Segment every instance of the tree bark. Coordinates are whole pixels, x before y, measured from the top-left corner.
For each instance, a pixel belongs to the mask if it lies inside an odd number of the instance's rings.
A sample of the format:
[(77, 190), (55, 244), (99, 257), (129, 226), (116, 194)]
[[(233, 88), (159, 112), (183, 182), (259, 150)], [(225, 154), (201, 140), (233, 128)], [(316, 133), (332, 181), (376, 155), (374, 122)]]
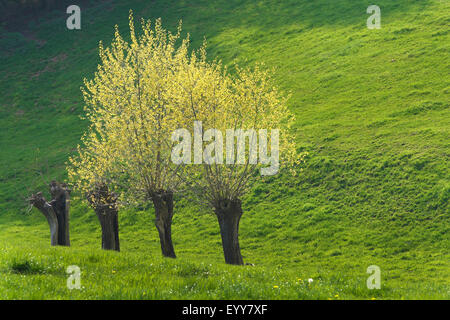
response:
[(242, 213), (241, 201), (239, 199), (235, 200), (230, 200), (226, 199), (217, 202), (214, 208), (215, 213), (218, 219), (221, 235), (224, 255), (226, 264), (243, 265), (243, 260), (240, 249), (239, 242), (239, 224)]
[(88, 201), (94, 209), (101, 225), (102, 233), (102, 249), (120, 251), (118, 219), (117, 197), (115, 193), (109, 191), (108, 187), (104, 184), (100, 184), (90, 192), (87, 196)]
[(120, 251), (119, 235), (118, 222), (118, 214), (117, 209), (108, 207), (110, 206), (105, 206), (105, 208), (96, 208), (95, 211), (100, 222), (101, 227), (102, 231), (102, 249), (107, 250), (111, 250)]
[(65, 246), (70, 246), (69, 221), (70, 195), (70, 191), (65, 184), (60, 184), (53, 180), (50, 185), (50, 192), (52, 196), (52, 199), (50, 203), (54, 210), (56, 214), (58, 221), (58, 244)]
[(46, 201), (41, 192), (34, 195), (33, 194), (29, 200), (30, 204), (37, 208), (37, 209), (43, 213), (47, 220), (49, 224), (51, 235), (51, 245), (54, 246), (58, 245), (58, 222), (57, 217), (54, 211), (52, 206)]
[(163, 256), (172, 258), (176, 258), (171, 236), (171, 228), (173, 213), (173, 193), (170, 191), (160, 191), (152, 194), (151, 198), (153, 202), (155, 210), (155, 225), (159, 233), (161, 248)]
[(49, 223), (51, 235), (51, 245), (59, 245), (70, 246), (69, 223), (69, 219), (70, 191), (65, 184), (60, 184), (53, 180), (50, 184), (50, 192), (53, 199), (49, 202), (46, 201), (41, 192), (32, 195), (29, 200), (30, 204), (37, 208), (37, 209), (43, 213)]

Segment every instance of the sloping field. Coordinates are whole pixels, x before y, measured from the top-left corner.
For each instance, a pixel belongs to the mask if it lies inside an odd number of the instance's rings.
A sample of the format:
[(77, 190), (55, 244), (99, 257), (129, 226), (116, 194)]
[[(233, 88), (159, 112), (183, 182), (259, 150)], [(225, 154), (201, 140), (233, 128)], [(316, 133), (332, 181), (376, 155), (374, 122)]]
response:
[[(228, 299), (391, 299), (450, 299), (450, 172), (449, 46), (450, 2), (436, 0), (398, 1), (378, 0), (382, 18), (382, 29), (370, 30), (366, 27), (368, 1), (341, 0), (231, 1), (101, 1), (82, 7), (82, 30), (67, 31), (65, 11), (42, 12), (37, 20), (25, 20), (20, 27), (0, 29), (0, 247), (0, 299), (26, 298), (161, 299), (181, 298)], [(83, 114), (83, 101), (80, 89), (84, 77), (91, 78), (98, 63), (98, 42), (110, 43), (117, 23), (122, 34), (128, 33), (128, 9), (133, 9), (136, 18), (162, 18), (165, 27), (174, 30), (179, 19), (183, 19), (183, 30), (190, 33), (193, 47), (199, 47), (205, 36), (208, 42), (208, 57), (222, 59), (226, 65), (234, 61), (243, 66), (261, 62), (276, 69), (276, 80), (281, 89), (292, 94), (288, 107), (296, 114), (295, 134), (299, 151), (309, 151), (304, 172), (297, 179), (280, 173), (267, 182), (257, 182), (245, 198), (240, 230), (240, 241), (244, 261), (256, 265), (237, 267), (224, 265), (218, 222), (208, 210), (197, 207), (181, 196), (177, 198), (172, 233), (178, 259), (161, 259), (158, 234), (153, 224), (153, 208), (120, 211), (121, 253), (102, 251), (100, 227), (93, 211), (79, 201), (71, 202), (71, 248), (51, 248), (48, 227), (44, 217), (34, 209), (27, 213), (26, 197), (37, 190), (46, 190), (45, 181), (66, 179), (65, 163), (74, 150), (88, 124), (79, 117)], [(66, 269), (70, 264), (81, 267), (82, 290), (68, 290)], [(376, 264), (381, 270), (382, 286), (381, 290), (368, 290), (366, 268)]]

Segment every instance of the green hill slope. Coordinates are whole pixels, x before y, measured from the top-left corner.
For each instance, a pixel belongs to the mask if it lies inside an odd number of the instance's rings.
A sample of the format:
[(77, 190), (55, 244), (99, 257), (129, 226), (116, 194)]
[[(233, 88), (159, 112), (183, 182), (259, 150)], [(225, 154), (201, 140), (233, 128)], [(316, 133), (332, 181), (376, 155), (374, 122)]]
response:
[[(105, 1), (82, 9), (82, 30), (66, 30), (66, 13), (57, 11), (43, 14), (39, 21), (24, 21), (23, 29), (0, 31), (0, 43), (0, 268), (0, 297), (63, 298), (366, 298), (450, 298), (450, 238), (449, 199), (450, 194), (449, 23), (450, 2), (446, 1), (380, 1), (383, 28), (369, 31), (366, 26), (368, 1), (339, 0), (239, 1)], [(257, 266), (239, 268), (224, 266), (218, 225), (215, 218), (181, 198), (177, 200), (173, 231), (174, 246), (179, 259), (172, 261), (161, 260), (157, 231), (152, 225), (154, 209), (120, 212), (121, 254), (100, 251), (100, 229), (93, 211), (78, 202), (73, 203), (71, 227), (72, 248), (49, 248), (49, 231), (44, 218), (36, 211), (24, 215), (26, 196), (37, 189), (44, 190), (45, 180), (65, 178), (64, 163), (77, 145), (87, 125), (80, 117), (83, 105), (80, 87), (83, 77), (91, 77), (96, 69), (98, 41), (111, 42), (115, 23), (124, 35), (127, 30), (128, 9), (133, 9), (136, 17), (154, 18), (162, 17), (164, 26), (174, 29), (179, 19), (183, 19), (183, 29), (191, 34), (193, 48), (207, 38), (209, 57), (246, 65), (262, 62), (276, 69), (277, 82), (282, 89), (293, 94), (288, 106), (296, 115), (295, 132), (299, 148), (310, 153), (305, 170), (299, 179), (278, 175), (266, 183), (257, 183), (245, 199), (240, 234), (243, 259)], [(65, 266), (79, 264), (89, 285), (78, 293), (65, 290)], [(371, 291), (366, 288), (366, 267), (375, 264), (382, 269), (383, 290)], [(312, 287), (302, 283), (305, 278), (317, 279)]]

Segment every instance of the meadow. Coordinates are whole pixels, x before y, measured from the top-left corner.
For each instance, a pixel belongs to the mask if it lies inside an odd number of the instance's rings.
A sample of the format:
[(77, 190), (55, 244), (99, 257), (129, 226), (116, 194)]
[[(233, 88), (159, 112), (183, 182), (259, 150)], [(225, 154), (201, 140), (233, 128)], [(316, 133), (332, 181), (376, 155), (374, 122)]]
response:
[[(133, 1), (91, 1), (82, 6), (82, 30), (66, 30), (66, 12), (55, 11), (42, 13), (37, 20), (24, 20), (22, 25), (0, 29), (0, 268), (0, 299), (450, 299), (450, 194), (449, 23), (450, 2), (437, 0), (376, 0), (381, 9), (381, 29), (369, 30), (366, 25), (368, 1), (341, 0), (189, 1)], [(176, 199), (172, 233), (177, 259), (161, 258), (158, 234), (153, 224), (153, 207), (119, 211), (121, 253), (102, 251), (100, 226), (92, 209), (77, 199), (71, 202), (71, 247), (51, 247), (47, 221), (37, 210), (28, 210), (26, 199), (33, 191), (48, 191), (46, 185), (51, 179), (66, 180), (65, 163), (76, 147), (87, 125), (83, 118), (83, 101), (80, 89), (84, 77), (91, 78), (98, 63), (98, 42), (110, 43), (117, 23), (123, 35), (128, 31), (128, 9), (133, 9), (136, 19), (162, 17), (164, 27), (175, 30), (179, 20), (183, 19), (183, 30), (190, 33), (192, 47), (199, 47), (205, 36), (208, 42), (208, 57), (221, 59), (226, 65), (235, 62), (242, 66), (263, 62), (275, 70), (277, 85), (292, 96), (288, 106), (296, 117), (294, 131), (299, 151), (310, 152), (302, 175), (294, 178), (283, 172), (271, 178), (257, 182), (244, 199), (240, 231), (240, 245), (246, 266), (229, 266), (224, 263), (218, 223), (214, 215), (179, 195)], [(77, 264), (81, 270), (81, 290), (68, 290), (66, 267)], [(381, 290), (369, 290), (366, 284), (370, 264), (381, 268)]]

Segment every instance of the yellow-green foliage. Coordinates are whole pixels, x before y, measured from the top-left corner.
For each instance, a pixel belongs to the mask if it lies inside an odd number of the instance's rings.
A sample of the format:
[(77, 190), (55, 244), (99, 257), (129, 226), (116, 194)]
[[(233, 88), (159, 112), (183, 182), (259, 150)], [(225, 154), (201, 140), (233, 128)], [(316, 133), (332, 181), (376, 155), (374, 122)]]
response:
[(86, 105), (85, 109), (87, 117), (91, 124), (89, 130), (82, 139), (84, 146), (78, 148), (78, 155), (70, 159), (69, 176), (83, 192), (87, 192), (95, 184), (104, 182), (117, 189), (128, 190), (123, 195), (125, 201), (134, 202), (147, 199), (154, 192), (160, 190), (170, 190), (176, 188), (178, 177), (173, 172), (170, 160), (170, 134), (179, 121), (180, 115), (171, 102), (171, 97), (175, 94), (173, 85), (176, 71), (187, 54), (188, 38), (182, 40), (181, 45), (176, 48), (175, 43), (180, 37), (181, 23), (176, 34), (172, 34), (162, 28), (161, 21), (157, 19), (153, 30), (150, 21), (142, 21), (142, 35), (136, 36), (132, 14), (130, 13), (131, 42), (127, 43), (121, 36), (116, 25), (115, 38), (110, 47), (105, 49), (100, 42), (100, 54), (101, 62), (93, 80), (85, 80), (85, 85), (82, 89)]
[[(232, 74), (217, 61), (211, 62), (206, 61), (203, 47), (199, 58), (192, 56), (187, 66), (182, 69), (179, 78), (186, 80), (178, 82), (179, 86), (176, 105), (181, 109), (186, 121), (185, 126), (194, 136), (193, 121), (201, 121), (203, 133), (210, 129), (215, 129), (220, 132), (221, 137), (214, 136), (212, 144), (216, 139), (224, 141), (227, 130), (255, 130), (256, 135), (260, 129), (267, 130), (268, 136), (267, 144), (270, 149), (271, 139), (271, 130), (276, 129), (280, 131), (280, 143), (278, 149), (281, 159), (280, 164), (292, 169), (299, 168), (304, 159), (306, 153), (296, 154), (294, 139), (291, 135), (291, 125), (294, 120), (293, 114), (288, 110), (286, 102), (287, 98), (282, 95), (274, 84), (271, 73), (261, 65), (243, 69), (235, 66)], [(194, 164), (188, 168), (195, 173), (189, 174), (191, 185), (194, 185), (199, 194), (211, 204), (220, 199), (235, 199), (240, 197), (246, 192), (252, 177), (260, 176), (254, 173), (262, 166), (261, 161), (253, 165), (250, 161), (250, 146), (245, 151), (244, 163), (236, 164), (230, 164), (225, 161), (226, 156), (223, 156), (223, 164), (217, 162), (213, 164), (200, 166)], [(223, 154), (235, 153), (235, 143), (231, 150), (227, 150), (227, 144), (223, 142)], [(197, 180), (197, 171), (204, 179)], [(250, 144), (250, 136), (247, 141)]]
[(174, 165), (171, 160), (171, 153), (174, 143), (170, 140), (174, 129), (183, 128), (192, 130), (193, 121), (202, 121), (205, 130), (213, 128), (225, 133), (227, 129), (282, 129), (279, 151), (285, 164), (299, 165), (303, 159), (304, 153), (296, 157), (294, 141), (289, 135), (289, 129), (294, 117), (287, 108), (285, 100), (274, 85), (270, 73), (259, 66), (243, 69), (236, 67), (233, 75), (217, 61), (208, 62), (206, 58), (206, 41), (198, 51), (189, 52), (189, 35), (179, 43), (181, 28), (181, 21), (176, 34), (165, 30), (158, 18), (153, 28), (150, 21), (142, 20), (142, 34), (136, 35), (132, 13), (130, 12), (129, 22), (131, 41), (127, 43), (120, 34), (117, 25), (112, 45), (105, 49), (100, 41), (100, 64), (93, 80), (86, 80), (82, 90), (86, 104), (85, 111), (91, 127), (82, 139), (83, 146), (78, 146), (78, 155), (69, 158), (68, 176), (85, 195), (98, 183), (106, 183), (122, 194), (122, 202), (135, 203), (148, 200), (154, 192), (161, 190), (176, 190), (184, 178), (185, 169), (189, 169), (190, 177), (198, 178), (206, 166), (202, 193), (209, 196), (208, 200), (237, 198), (241, 196), (258, 166), (250, 163), (247, 155), (245, 164), (231, 165), (191, 166), (187, 168), (183, 165)]

